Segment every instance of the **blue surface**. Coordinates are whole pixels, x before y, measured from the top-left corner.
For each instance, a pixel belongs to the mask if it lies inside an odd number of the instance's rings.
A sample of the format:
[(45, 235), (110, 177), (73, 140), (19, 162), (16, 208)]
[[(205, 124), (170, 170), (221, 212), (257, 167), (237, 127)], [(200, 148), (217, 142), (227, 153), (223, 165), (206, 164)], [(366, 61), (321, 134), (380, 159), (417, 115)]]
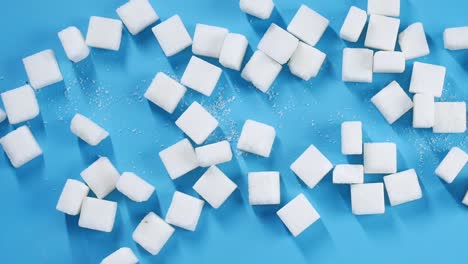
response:
[[(4, 154), (0, 155), (0, 191), (1, 225), (0, 248), (3, 263), (98, 263), (102, 258), (122, 246), (132, 247), (143, 263), (443, 263), (464, 263), (468, 258), (468, 230), (467, 226), (468, 210), (460, 202), (468, 186), (468, 168), (464, 169), (453, 184), (445, 185), (432, 172), (451, 146), (458, 146), (468, 152), (467, 135), (435, 135), (429, 130), (416, 130), (411, 127), (411, 111), (390, 127), (370, 102), (370, 98), (394, 78), (407, 90), (413, 61), (409, 61), (404, 74), (374, 74), (374, 84), (346, 84), (341, 81), (341, 57), (344, 46), (362, 46), (362, 37), (358, 44), (348, 44), (339, 39), (338, 32), (351, 4), (366, 9), (366, 1), (335, 0), (331, 1), (290, 0), (279, 1), (271, 19), (264, 22), (247, 16), (239, 10), (237, 0), (151, 1), (162, 20), (179, 13), (192, 36), (197, 22), (226, 27), (248, 37), (251, 48), (247, 56), (251, 55), (263, 33), (272, 21), (283, 27), (289, 22), (302, 1), (331, 20), (330, 26), (317, 47), (329, 55), (317, 79), (305, 82), (293, 77), (285, 67), (267, 96), (241, 80), (238, 72), (226, 70), (212, 96), (208, 99), (190, 90), (174, 115), (170, 116), (148, 103), (142, 96), (156, 72), (162, 71), (180, 78), (191, 55), (190, 49), (170, 59), (165, 57), (149, 29), (134, 38), (125, 30), (120, 52), (93, 50), (91, 58), (75, 66), (67, 60), (56, 35), (64, 26), (75, 25), (86, 33), (89, 16), (96, 15), (117, 18), (114, 10), (125, 1), (109, 1), (17, 0), (4, 2), (0, 11), (0, 22), (3, 26), (0, 44), (0, 90), (4, 91), (23, 85), (27, 80), (21, 58), (51, 47), (56, 53), (65, 81), (39, 91), (38, 96), (41, 108), (41, 116), (28, 123), (44, 151), (44, 156), (17, 170), (12, 168)], [(158, 256), (151, 256), (131, 240), (131, 233), (143, 216), (150, 210), (164, 217), (175, 189), (195, 195), (191, 187), (204, 170), (199, 169), (173, 182), (165, 171), (156, 153), (184, 137), (172, 122), (194, 100), (199, 101), (220, 120), (220, 128), (207, 141), (212, 142), (226, 138), (236, 143), (240, 129), (245, 119), (253, 119), (273, 125), (278, 131), (271, 158), (266, 159), (238, 153), (230, 163), (220, 166), (240, 187), (218, 211), (206, 205), (195, 233), (179, 229)], [(351, 214), (348, 186), (333, 186), (329, 174), (314, 190), (307, 189), (289, 169), (289, 164), (313, 142), (334, 164), (361, 162), (361, 158), (348, 158), (340, 154), (340, 123), (347, 120), (362, 120), (366, 142), (392, 141), (398, 144), (398, 170), (415, 168), (422, 182), (424, 199), (392, 208), (387, 204), (385, 215), (358, 217)], [(151, 201), (141, 204), (131, 202), (116, 191), (106, 198), (120, 203), (113, 233), (102, 233), (79, 228), (76, 217), (68, 217), (54, 209), (66, 178), (79, 178), (79, 173), (98, 156), (109, 156), (120, 171), (134, 171), (156, 186), (157, 190)], [(468, 2), (463, 0), (402, 0), (401, 29), (414, 22), (422, 21), (429, 38), (431, 55), (417, 60), (447, 66), (447, 76), (442, 101), (467, 101), (468, 55), (467, 51), (451, 52), (443, 49), (442, 34), (444, 28), (467, 25), (466, 13)], [(321, 215), (322, 219), (297, 238), (291, 236), (274, 213), (280, 206), (252, 207), (247, 204), (246, 172), (258, 170), (280, 170), (282, 177), (282, 205), (301, 192), (306, 194)], [(79, 142), (69, 130), (69, 121), (76, 111), (89, 116), (111, 133), (111, 139), (94, 148)], [(0, 137), (14, 128), (5, 122), (0, 125)], [(366, 182), (382, 181), (381, 176), (366, 176)]]

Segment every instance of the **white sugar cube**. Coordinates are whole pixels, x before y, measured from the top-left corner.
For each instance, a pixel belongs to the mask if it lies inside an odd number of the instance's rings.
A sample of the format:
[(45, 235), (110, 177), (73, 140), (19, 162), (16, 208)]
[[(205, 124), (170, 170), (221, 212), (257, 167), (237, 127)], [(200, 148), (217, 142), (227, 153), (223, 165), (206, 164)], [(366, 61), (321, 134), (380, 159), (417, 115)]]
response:
[(390, 124), (392, 124), (413, 107), (413, 103), (411, 99), (396, 81), (392, 81), (390, 84), (385, 87), (375, 95), (371, 99), (371, 101), (377, 108), (387, 121)]
[(195, 231), (197, 225), (204, 205), (204, 201), (178, 191), (176, 191), (173, 196), (172, 201), (169, 208), (165, 219), (167, 223), (171, 224), (184, 229), (191, 231)]
[(435, 120), (435, 104), (433, 95), (423, 94), (415, 94), (413, 97), (413, 105), (414, 103), (413, 112), (413, 128), (429, 128), (433, 127)]
[(0, 123), (1, 123), (7, 119), (7, 115), (2, 108), (1, 110), (0, 108)]
[(408, 60), (428, 55), (430, 52), (428, 44), (422, 23), (418, 22), (410, 25), (403, 31), (399, 34), (398, 39), (399, 44), (402, 51), (405, 56), (406, 60)]
[(301, 5), (297, 12), (289, 24), (287, 28), (288, 31), (304, 42), (312, 46), (316, 45), (322, 36), (329, 24), (329, 20), (322, 16), (318, 13), (305, 5)]
[(243, 126), (240, 137), (238, 141), (237, 148), (241, 150), (255, 154), (264, 157), (269, 157), (270, 155), (275, 138), (276, 135), (275, 128), (266, 124), (258, 122), (251, 120), (246, 120)]
[(91, 47), (111, 50), (118, 51), (120, 47), (122, 35), (122, 23), (120, 20), (101, 17), (91, 16), (89, 21), (88, 30), (86, 38), (86, 44)]
[(76, 114), (71, 121), (70, 128), (73, 134), (74, 134), (81, 139), (91, 146), (95, 146), (99, 144), (103, 140), (109, 136), (109, 133), (90, 119), (80, 114)]
[(400, 0), (368, 0), (368, 14), (370, 15), (372, 14), (399, 17), (400, 13)]
[(0, 137), (0, 142), (11, 163), (13, 167), (18, 168), (22, 166), (37, 157), (42, 156), (42, 150), (28, 127), (26, 126), (22, 126), (10, 132), (1, 138)]
[(240, 0), (240, 8), (243, 12), (261, 19), (267, 19), (270, 17), (274, 7), (274, 4), (272, 0)]
[(268, 172), (252, 172), (248, 173), (248, 183), (249, 203), (252, 205), (274, 205), (280, 203), (280, 176), (279, 172), (272, 171)]
[(227, 68), (239, 71), (241, 68), (242, 64), (248, 45), (248, 40), (244, 35), (232, 33), (228, 33), (225, 37), (221, 51), (219, 56), (219, 60), (220, 64)]
[(466, 26), (462, 27), (448, 28), (444, 30), (443, 38), (444, 40), (444, 46), (446, 49), (453, 50), (459, 50), (468, 49), (468, 26)]
[(367, 13), (363, 10), (352, 5), (348, 12), (340, 31), (340, 36), (341, 38), (350, 42), (357, 42), (365, 26), (367, 19)]
[(215, 166), (211, 166), (199, 179), (194, 185), (193, 188), (196, 192), (214, 208), (219, 208), (234, 191), (238, 186), (231, 180), (220, 170)]
[(281, 64), (285, 64), (289, 60), (296, 49), (299, 43), (298, 39), (288, 32), (280, 27), (273, 23), (272, 23), (263, 36), (258, 45), (257, 48), (276, 61)]
[(448, 183), (452, 183), (461, 171), (468, 161), (468, 154), (464, 152), (464, 151), (457, 147), (453, 147), (444, 158), (435, 170), (435, 174), (441, 178)]
[(364, 172), (367, 174), (377, 174), (392, 173), (396, 173), (397, 169), (397, 149), (396, 144), (392, 143), (364, 143)]
[(219, 123), (206, 109), (197, 102), (193, 102), (185, 111), (176, 121), (175, 124), (188, 136), (197, 144), (202, 144), (208, 137), (217, 127)]
[(111, 232), (113, 228), (115, 220), (117, 209), (117, 203), (112, 201), (103, 200), (90, 197), (86, 197), (83, 201), (78, 224), (81, 227), (104, 232)]
[(82, 171), (80, 175), (86, 183), (95, 194), (97, 198), (102, 199), (114, 190), (120, 176), (120, 174), (107, 157), (101, 157), (98, 159), (88, 167)]
[(435, 133), (465, 133), (467, 120), (466, 119), (466, 102), (437, 102), (434, 109), (435, 113), (433, 131)]
[(301, 193), (289, 202), (278, 211), (277, 210), (277, 214), (281, 220), (285, 225), (294, 237), (296, 237), (318, 220), (321, 218), (319, 214), (305, 196), (305, 195)]
[(374, 54), (373, 71), (376, 73), (400, 73), (404, 72), (405, 68), (405, 57), (402, 52), (392, 51), (378, 51)]
[(349, 121), (341, 123), (341, 150), (342, 154), (347, 155), (358, 155), (362, 154), (362, 123), (359, 121)]
[(207, 62), (194, 56), (192, 56), (185, 70), (181, 80), (181, 83), (186, 86), (207, 96), (210, 96), (217, 84), (222, 72), (221, 68)]
[(371, 15), (369, 19), (369, 23), (365, 40), (364, 46), (370, 48), (392, 51), (395, 49), (398, 33), (400, 23), (400, 19), (378, 15)]
[(137, 257), (131, 249), (127, 247), (122, 247), (105, 258), (99, 263), (102, 264), (134, 264), (138, 263), (138, 259)]
[(265, 54), (261, 51), (255, 51), (250, 59), (245, 66), (241, 73), (241, 77), (246, 80), (250, 82), (258, 89), (264, 93), (266, 93), (269, 89), (277, 77), (281, 70), (282, 66), (274, 60)]
[(68, 58), (72, 61), (76, 63), (81, 61), (88, 57), (90, 53), (90, 49), (86, 44), (83, 36), (79, 29), (73, 26), (72, 27), (68, 27), (59, 32), (58, 35), (65, 52)]
[(71, 179), (68, 179), (65, 184), (62, 191), (57, 204), (56, 207), (57, 210), (70, 215), (78, 215), (80, 212), (83, 200), (88, 195), (89, 191), (89, 187), (83, 183), (79, 181)]
[(292, 164), (290, 168), (309, 188), (314, 188), (325, 176), (333, 167), (333, 165), (314, 145), (310, 145)]
[(385, 210), (384, 189), (383, 183), (368, 183), (364, 184), (355, 184), (351, 185), (351, 195), (352, 213), (356, 215), (384, 214)]
[(340, 164), (342, 165), (336, 165), (333, 171), (333, 183), (336, 184), (357, 184), (364, 183), (364, 169), (363, 165), (362, 165)]
[(383, 177), (383, 178), (390, 202), (391, 205), (394, 206), (405, 203), (410, 202), (422, 198), (422, 191), (419, 182), (418, 177), (414, 169), (404, 171)]
[(202, 24), (197, 24), (195, 30), (192, 47), (193, 54), (197, 55), (210, 57), (215, 58), (219, 58), (224, 41), (229, 31), (225, 28), (208, 25)]
[(141, 178), (137, 175), (131, 172), (124, 172), (119, 178), (116, 184), (117, 190), (126, 196), (130, 199), (136, 202), (143, 202), (148, 200), (154, 192), (155, 188), (150, 184)]
[(141, 246), (151, 254), (156, 256), (174, 233), (174, 228), (168, 224), (162, 219), (158, 216), (152, 212), (149, 212), (142, 220), (139, 224), (134, 231), (132, 235), (133, 240)]
[(40, 110), (39, 107), (34, 90), (28, 85), (24, 85), (24, 86), (7, 91), (2, 93), (1, 96), (5, 109), (10, 124), (16, 124), (33, 119), (34, 118), (39, 115)]
[(36, 90), (62, 81), (63, 79), (61, 72), (53, 51), (51, 50), (46, 50), (27, 57), (23, 59), (23, 63), (29, 80), (30, 85)]
[(446, 72), (446, 68), (442, 66), (437, 65), (418, 62), (414, 62), (413, 69), (410, 83), (409, 92), (416, 93), (429, 94), (439, 98), (442, 94)]
[(306, 81), (313, 77), (317, 75), (326, 57), (326, 54), (317, 49), (302, 42), (300, 42), (292, 56), (288, 64), (290, 70), (292, 74), (301, 78)]
[(467, 191), (462, 201), (462, 202), (464, 205), (468, 206), (468, 191)]
[(171, 179), (176, 179), (182, 176), (198, 167), (198, 162), (197, 157), (193, 148), (189, 140), (184, 139), (158, 153)]
[(164, 110), (169, 113), (172, 114), (181, 100), (185, 94), (187, 89), (185, 87), (175, 80), (166, 75), (165, 73), (159, 72), (152, 81), (150, 85), (143, 96)]
[(232, 160), (232, 151), (229, 142), (225, 140), (226, 141), (222, 141), (215, 143), (195, 148), (195, 151), (199, 162), (199, 166), (203, 167), (207, 167), (227, 162)]
[(181, 19), (178, 15), (175, 15), (153, 27), (152, 30), (163, 51), (166, 56), (172, 56), (187, 48), (192, 44), (192, 40), (186, 28)]
[(342, 80), (346, 82), (358, 82), (371, 83), (373, 78), (373, 51), (369, 49), (355, 48), (343, 48), (342, 74)]
[(129, 31), (132, 35), (136, 35), (155, 22), (159, 19), (157, 14), (151, 4), (148, 0), (129, 0), (128, 2), (119, 7), (116, 11), (118, 15)]

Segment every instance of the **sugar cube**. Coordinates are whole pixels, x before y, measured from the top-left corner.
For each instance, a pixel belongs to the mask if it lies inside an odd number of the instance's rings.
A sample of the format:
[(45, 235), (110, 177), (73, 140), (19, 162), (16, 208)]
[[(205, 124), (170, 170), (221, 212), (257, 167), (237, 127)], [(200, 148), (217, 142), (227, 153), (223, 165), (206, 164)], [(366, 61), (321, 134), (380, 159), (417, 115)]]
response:
[(405, 68), (405, 57), (402, 52), (392, 51), (378, 51), (374, 54), (373, 71), (376, 73), (400, 73), (404, 72)]
[(369, 49), (355, 48), (344, 48), (343, 51), (342, 74), (342, 80), (346, 82), (358, 82), (371, 83), (373, 78), (373, 51)]
[(413, 93), (417, 93), (428, 94), (432, 95), (436, 97), (441, 97), (446, 73), (446, 68), (442, 66), (437, 65), (418, 62), (414, 62), (412, 74), (410, 84), (409, 91)]
[(26, 126), (22, 126), (10, 132), (1, 138), (0, 137), (0, 142), (11, 163), (13, 167), (18, 168), (22, 166), (32, 160), (42, 155), (42, 150), (28, 127)]
[(252, 120), (246, 120), (243, 126), (240, 137), (238, 141), (237, 148), (241, 150), (255, 154), (264, 157), (269, 157), (270, 155), (275, 138), (276, 135), (275, 128), (266, 124), (262, 123)]
[(124, 172), (119, 178), (116, 184), (117, 190), (126, 196), (130, 199), (136, 202), (143, 202), (148, 200), (154, 192), (155, 188), (150, 184), (141, 178), (137, 175), (131, 172)]
[(243, 12), (261, 19), (267, 19), (271, 16), (274, 6), (274, 4), (272, 0), (240, 0), (240, 8)]
[(446, 49), (453, 50), (459, 50), (468, 49), (468, 26), (463, 26), (465, 27), (460, 27), (448, 28), (444, 30), (443, 38), (444, 40), (444, 46)]
[(62, 81), (63, 79), (61, 72), (53, 51), (49, 49), (35, 54), (27, 57), (23, 59), (23, 63), (29, 80), (30, 85), (35, 89), (40, 89), (45, 87)]
[(302, 42), (300, 42), (288, 63), (289, 68), (292, 74), (299, 77), (304, 80), (308, 80), (313, 77), (317, 75), (326, 57), (326, 54), (317, 49)]
[(57, 210), (70, 215), (78, 215), (80, 212), (83, 200), (87, 197), (90, 188), (83, 183), (79, 181), (71, 179), (67, 179), (60, 196), (56, 206)]
[(192, 40), (186, 28), (181, 19), (178, 15), (175, 15), (153, 27), (152, 30), (163, 51), (166, 56), (172, 56), (192, 45)]
[(397, 149), (396, 144), (392, 143), (364, 143), (364, 172), (367, 174), (377, 174), (392, 173), (396, 173), (397, 169)]
[(414, 106), (413, 111), (413, 128), (429, 128), (433, 127), (435, 120), (435, 104), (433, 96), (428, 94), (415, 94), (413, 97), (413, 102)]
[(176, 121), (175, 124), (188, 136), (197, 144), (202, 144), (208, 137), (217, 127), (219, 123), (206, 109), (197, 102), (193, 102), (185, 111)]
[(333, 171), (333, 183), (336, 184), (360, 184), (364, 183), (364, 169), (363, 165), (339, 164), (341, 165), (336, 165)]
[(347, 155), (358, 155), (362, 154), (362, 123), (359, 121), (349, 121), (341, 123), (341, 150), (342, 154)]
[(99, 144), (103, 140), (109, 136), (109, 133), (90, 119), (78, 113), (72, 118), (70, 128), (73, 134), (74, 134), (81, 139), (91, 146), (95, 146)]
[(175, 80), (166, 75), (165, 73), (159, 72), (152, 81), (150, 85), (144, 95), (144, 97), (161, 108), (168, 113), (172, 114), (181, 100), (185, 94), (187, 89), (185, 87)]
[(352, 213), (356, 215), (384, 214), (385, 210), (384, 189), (383, 183), (368, 183), (364, 184), (355, 184), (351, 185), (351, 195)]
[(244, 35), (232, 33), (226, 34), (223, 44), (219, 57), (220, 64), (227, 68), (239, 71), (241, 68), (242, 64), (248, 45), (248, 40)]
[(181, 83), (186, 86), (207, 96), (210, 96), (217, 84), (222, 72), (221, 68), (207, 62), (194, 56), (192, 56), (186, 69), (185, 70), (181, 80)]
[(199, 179), (194, 185), (193, 188), (195, 191), (215, 209), (219, 208), (234, 191), (238, 186), (231, 180), (220, 170), (215, 166), (211, 166)]
[(99, 263), (102, 264), (134, 264), (138, 263), (138, 259), (131, 249), (127, 247), (122, 247), (105, 258)]
[(352, 5), (348, 12), (340, 31), (340, 37), (345, 40), (351, 42), (357, 42), (365, 26), (367, 19), (367, 13), (363, 10)]
[(385, 87), (375, 95), (371, 99), (371, 101), (382, 114), (389, 124), (392, 124), (413, 107), (413, 103), (411, 99), (396, 81), (392, 81), (390, 84)]
[(81, 227), (104, 232), (111, 232), (113, 228), (115, 220), (117, 209), (117, 203), (112, 201), (103, 200), (90, 197), (86, 197), (83, 201), (80, 215), (78, 225)]
[(75, 63), (79, 62), (83, 60), (88, 57), (90, 53), (90, 49), (86, 44), (83, 35), (77, 27), (72, 26), (64, 29), (57, 34), (60, 40), (66, 54), (68, 58)]
[(120, 176), (120, 174), (107, 157), (101, 157), (98, 159), (88, 167), (82, 171), (80, 175), (86, 183), (95, 194), (97, 198), (102, 199), (114, 190)]
[(297, 12), (289, 24), (287, 28), (288, 31), (304, 42), (312, 46), (316, 45), (322, 36), (329, 24), (329, 20), (322, 16), (318, 13), (305, 5), (301, 5)]
[(118, 15), (129, 31), (132, 35), (136, 35), (155, 22), (159, 19), (157, 14), (151, 4), (148, 0), (129, 0), (128, 2), (116, 9)]
[(281, 220), (285, 225), (294, 237), (296, 237), (318, 220), (320, 219), (320, 215), (308, 200), (305, 195), (301, 193), (289, 202), (278, 211), (277, 210), (277, 214)]
[(281, 70), (282, 66), (274, 60), (269, 57), (261, 51), (257, 50), (252, 56), (245, 66), (241, 73), (241, 77), (246, 80), (251, 82), (255, 87), (264, 93), (266, 93), (269, 89), (277, 77)]
[(225, 39), (229, 31), (225, 28), (208, 25), (202, 24), (197, 24), (195, 30), (192, 47), (193, 54), (197, 55), (210, 57), (215, 58), (219, 58), (220, 53)]
[(229, 142), (225, 140), (226, 141), (222, 141), (215, 143), (195, 148), (195, 151), (199, 162), (199, 166), (203, 167), (207, 167), (227, 162), (232, 159), (232, 151)]
[(467, 120), (466, 119), (466, 102), (436, 102), (434, 108), (435, 113), (433, 131), (435, 133), (465, 133)]
[(174, 228), (168, 224), (162, 219), (154, 213), (150, 212), (145, 216), (134, 231), (132, 236), (133, 240), (141, 246), (151, 254), (156, 256), (174, 233)]
[(378, 15), (391, 16), (398, 17), (400, 14), (400, 0), (368, 0), (368, 13), (369, 15), (374, 14)]
[(169, 208), (165, 219), (167, 223), (171, 224), (184, 229), (191, 231), (195, 231), (197, 225), (204, 205), (204, 201), (178, 191), (176, 191), (173, 196), (172, 201)]
[(398, 33), (400, 23), (400, 19), (378, 15), (371, 15), (369, 19), (369, 23), (365, 40), (364, 46), (370, 48), (392, 51), (395, 49)]
[(462, 170), (468, 161), (468, 154), (464, 152), (464, 151), (457, 147), (453, 147), (444, 158), (435, 170), (435, 174), (448, 183), (452, 183)]
[(33, 119), (34, 118), (39, 115), (40, 110), (39, 107), (34, 90), (28, 85), (25, 85), (18, 88), (13, 89), (2, 93), (1, 96), (5, 109), (10, 124), (16, 124)]
[(399, 44), (402, 51), (407, 61), (408, 60), (428, 55), (430, 52), (423, 25), (423, 24), (419, 22), (410, 25), (403, 31), (399, 34), (398, 39)]
[(310, 145), (292, 164), (290, 168), (309, 188), (314, 188), (325, 176), (333, 167), (333, 165), (314, 145)]
[(397, 173), (385, 176), (383, 178), (390, 202), (391, 205), (394, 206), (405, 203), (410, 202), (422, 198), (422, 193), (417, 174), (414, 169), (410, 169)]
[(122, 23), (120, 20), (101, 17), (95, 16), (91, 16), (89, 21), (88, 30), (86, 38), (86, 44), (91, 47), (111, 50), (118, 51), (120, 47), (122, 35)]
[(468, 191), (467, 191), (463, 199), (462, 203), (467, 206), (468, 206)]
[(298, 39), (288, 32), (280, 27), (273, 23), (272, 23), (263, 36), (258, 45), (257, 48), (276, 61), (281, 64), (285, 64), (289, 60), (296, 49), (299, 43)]
[(7, 115), (4, 111), (4, 110), (0, 108), (0, 123), (1, 123), (7, 119)]
[(197, 157), (193, 148), (191, 144), (188, 139), (184, 139), (158, 153), (171, 179), (176, 179), (182, 176), (198, 167), (198, 162)]
[(280, 176), (279, 172), (273, 171), (268, 172), (252, 172), (248, 173), (248, 183), (249, 203), (252, 205), (274, 205), (280, 203)]

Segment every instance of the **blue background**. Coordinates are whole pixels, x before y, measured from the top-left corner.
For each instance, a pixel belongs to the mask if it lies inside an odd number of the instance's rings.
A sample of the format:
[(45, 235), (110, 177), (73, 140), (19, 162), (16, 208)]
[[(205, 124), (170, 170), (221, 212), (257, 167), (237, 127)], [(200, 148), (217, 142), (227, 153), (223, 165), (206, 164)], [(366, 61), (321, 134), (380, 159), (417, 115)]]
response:
[[(225, 70), (212, 96), (208, 98), (189, 90), (174, 115), (169, 115), (148, 103), (142, 95), (156, 73), (163, 70), (179, 80), (191, 55), (190, 48), (172, 58), (166, 58), (149, 28), (134, 38), (125, 28), (120, 52), (93, 50), (89, 59), (76, 65), (68, 61), (56, 35), (63, 28), (74, 24), (86, 33), (89, 16), (93, 15), (117, 18), (115, 11), (125, 0), (103, 1), (17, 0), (4, 2), (0, 11), (3, 38), (0, 42), (0, 90), (4, 91), (23, 85), (27, 80), (21, 58), (51, 47), (56, 53), (65, 81), (39, 91), (37, 95), (41, 108), (41, 116), (28, 122), (44, 151), (44, 156), (19, 169), (13, 169), (5, 155), (0, 155), (0, 198), (1, 218), (0, 249), (3, 263), (96, 263), (121, 246), (131, 247), (143, 263), (439, 263), (465, 263), (468, 258), (468, 210), (460, 202), (468, 186), (468, 171), (466, 167), (450, 186), (444, 183), (433, 174), (437, 165), (451, 147), (458, 146), (468, 152), (467, 134), (437, 135), (426, 129), (415, 130), (411, 126), (411, 111), (390, 127), (369, 100), (372, 96), (392, 80), (396, 80), (407, 90), (413, 61), (409, 61), (404, 74), (375, 74), (373, 84), (350, 84), (341, 82), (341, 63), (342, 49), (347, 46), (362, 47), (363, 36), (356, 45), (339, 40), (338, 33), (349, 7), (353, 4), (366, 10), (366, 1), (335, 0), (331, 1), (292, 0), (276, 1), (276, 8), (270, 20), (263, 21), (247, 16), (239, 10), (237, 0), (170, 0), (150, 0), (162, 20), (179, 13), (192, 36), (196, 22), (228, 27), (233, 32), (245, 34), (250, 42), (249, 57), (269, 24), (273, 22), (285, 27), (303, 2), (330, 19), (330, 25), (317, 47), (329, 55), (318, 77), (306, 82), (293, 77), (285, 66), (268, 94), (262, 94), (240, 78), (238, 72)], [(236, 144), (242, 124), (248, 118), (274, 125), (278, 132), (271, 157), (267, 159), (237, 152), (232, 162), (220, 166), (240, 187), (218, 211), (205, 206), (196, 232), (178, 230), (158, 256), (151, 256), (131, 240), (131, 233), (143, 216), (149, 211), (165, 216), (175, 189), (195, 195), (191, 187), (204, 170), (199, 169), (175, 181), (171, 181), (158, 157), (159, 151), (183, 138), (183, 134), (172, 122), (195, 100), (201, 102), (220, 122), (220, 126), (207, 142), (214, 142), (226, 138)], [(334, 164), (361, 162), (361, 157), (350, 158), (340, 154), (340, 123), (347, 120), (362, 120), (366, 142), (392, 141), (398, 144), (398, 170), (415, 168), (421, 180), (424, 198), (418, 201), (392, 208), (387, 204), (385, 215), (369, 216), (355, 216), (351, 213), (349, 187), (332, 185), (330, 174), (312, 191), (304, 186), (289, 169), (290, 164), (313, 142)], [(78, 217), (66, 216), (54, 209), (66, 178), (80, 179), (79, 173), (96, 159), (97, 155), (109, 156), (120, 171), (133, 171), (154, 185), (157, 190), (149, 202), (138, 204), (130, 201), (116, 191), (106, 198), (120, 203), (113, 233), (104, 233), (78, 228)], [(423, 21), (432, 53), (416, 60), (447, 66), (447, 74), (442, 101), (467, 101), (468, 53), (464, 51), (453, 52), (443, 49), (442, 33), (444, 28), (467, 25), (466, 13), (468, 2), (463, 0), (401, 0), (401, 30), (413, 22)], [(246, 178), (247, 171), (280, 170), (282, 178), (282, 205), (303, 191), (323, 217), (298, 238), (293, 238), (274, 213), (280, 206), (252, 207), (248, 205)], [(94, 149), (80, 141), (69, 131), (69, 121), (76, 112), (89, 116), (109, 131), (112, 137)], [(0, 137), (14, 128), (4, 121), (0, 126)], [(365, 182), (381, 182), (381, 176), (368, 175)]]

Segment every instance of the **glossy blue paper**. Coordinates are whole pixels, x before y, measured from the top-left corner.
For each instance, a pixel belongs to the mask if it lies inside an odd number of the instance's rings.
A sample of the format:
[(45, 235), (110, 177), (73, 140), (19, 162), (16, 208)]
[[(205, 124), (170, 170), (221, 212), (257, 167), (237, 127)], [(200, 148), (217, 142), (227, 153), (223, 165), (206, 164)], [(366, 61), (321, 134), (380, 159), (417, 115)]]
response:
[[(366, 1), (334, 0), (277, 0), (272, 18), (264, 21), (245, 15), (239, 8), (237, 0), (150, 0), (162, 20), (179, 13), (192, 36), (197, 22), (224, 27), (247, 36), (250, 45), (247, 57), (251, 55), (264, 31), (273, 22), (285, 28), (303, 2), (329, 19), (331, 24), (317, 46), (328, 56), (317, 78), (306, 82), (294, 77), (285, 66), (269, 93), (263, 94), (241, 79), (239, 72), (225, 69), (216, 89), (209, 98), (190, 90), (172, 116), (146, 102), (142, 95), (156, 73), (161, 71), (180, 79), (191, 54), (190, 48), (171, 58), (165, 57), (150, 29), (132, 37), (125, 28), (120, 52), (93, 49), (91, 57), (76, 65), (68, 61), (57, 37), (57, 32), (73, 24), (86, 34), (89, 17), (93, 15), (117, 18), (115, 9), (125, 1), (68, 0), (18, 0), (3, 2), (0, 14), (2, 37), (0, 44), (0, 92), (23, 85), (27, 80), (21, 58), (51, 47), (56, 53), (65, 82), (40, 90), (37, 94), (41, 109), (41, 116), (28, 123), (44, 151), (44, 156), (19, 169), (13, 169), (5, 154), (0, 154), (0, 250), (2, 263), (96, 263), (120, 247), (131, 247), (143, 263), (464, 263), (468, 258), (468, 209), (460, 203), (468, 185), (468, 171), (466, 167), (451, 185), (444, 184), (433, 172), (450, 147), (458, 146), (468, 152), (467, 134), (437, 135), (426, 129), (413, 130), (411, 111), (390, 127), (370, 101), (371, 97), (392, 80), (397, 80), (407, 92), (413, 61), (409, 61), (403, 74), (374, 74), (373, 84), (351, 84), (341, 82), (341, 59), (344, 46), (363, 47), (363, 34), (358, 44), (345, 43), (338, 34), (349, 7), (353, 5), (366, 9)], [(192, 101), (199, 101), (220, 121), (220, 127), (207, 141), (231, 140), (234, 150), (243, 121), (252, 119), (275, 126), (277, 134), (271, 157), (265, 158), (237, 152), (232, 162), (219, 166), (240, 187), (219, 210), (206, 205), (195, 233), (178, 229), (158, 256), (151, 256), (132, 241), (131, 235), (138, 222), (150, 211), (165, 216), (175, 189), (196, 195), (191, 186), (205, 170), (199, 169), (175, 181), (170, 180), (158, 156), (159, 151), (183, 138), (183, 134), (173, 123)], [(328, 174), (316, 188), (310, 190), (290, 171), (289, 166), (310, 144), (314, 144), (335, 164), (361, 162), (362, 157), (347, 157), (340, 154), (340, 123), (349, 120), (362, 120), (365, 142), (393, 141), (398, 144), (398, 170), (416, 168), (423, 188), (423, 199), (391, 208), (386, 197), (386, 214), (373, 216), (355, 216), (351, 213), (349, 187), (333, 185)], [(115, 190), (107, 199), (119, 202), (116, 222), (112, 234), (78, 228), (78, 217), (66, 216), (54, 209), (66, 178), (80, 179), (79, 173), (99, 156), (108, 156), (120, 171), (134, 171), (157, 188), (149, 202), (135, 204)], [(432, 54), (416, 60), (447, 66), (447, 74), (442, 101), (468, 101), (468, 52), (443, 50), (442, 32), (446, 27), (467, 26), (468, 2), (463, 0), (401, 0), (401, 30), (413, 22), (423, 22)], [(251, 207), (248, 203), (247, 172), (278, 169), (281, 173), (282, 205), (303, 191), (321, 215), (321, 219), (297, 238), (292, 237), (276, 215), (279, 206)], [(78, 140), (69, 130), (70, 120), (77, 111), (88, 116), (109, 131), (112, 136), (97, 147), (91, 147)], [(0, 126), (0, 137), (14, 128), (4, 121)], [(382, 182), (382, 176), (368, 175), (365, 182)]]

